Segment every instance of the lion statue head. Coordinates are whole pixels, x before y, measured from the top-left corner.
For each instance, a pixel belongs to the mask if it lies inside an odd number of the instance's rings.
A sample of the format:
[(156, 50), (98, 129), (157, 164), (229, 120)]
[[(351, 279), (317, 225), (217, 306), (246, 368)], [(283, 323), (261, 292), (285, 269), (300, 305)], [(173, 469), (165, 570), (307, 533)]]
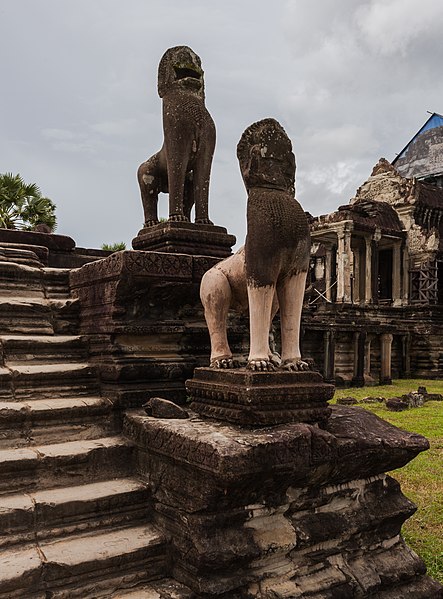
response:
[(237, 146), (237, 154), (244, 183), (248, 190), (254, 187), (264, 187), (283, 190), (295, 193), (295, 157), (292, 151), (292, 144), (284, 129), (275, 119), (267, 118), (251, 125), (245, 130)]
[(167, 50), (161, 59), (158, 70), (158, 92), (161, 99), (172, 91), (186, 91), (199, 95), (204, 101), (204, 73), (201, 64), (201, 59), (192, 49), (186, 46), (177, 46)]

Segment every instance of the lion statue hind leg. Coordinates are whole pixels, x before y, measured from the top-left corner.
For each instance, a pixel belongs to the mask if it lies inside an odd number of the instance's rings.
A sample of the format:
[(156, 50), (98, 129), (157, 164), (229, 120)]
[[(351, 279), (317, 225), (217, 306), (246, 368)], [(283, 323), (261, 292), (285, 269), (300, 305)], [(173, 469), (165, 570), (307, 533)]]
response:
[(210, 366), (216, 368), (232, 368), (236, 366), (229, 345), (227, 337), (227, 318), (231, 300), (231, 288), (228, 280), (225, 274), (220, 270), (215, 267), (206, 272), (202, 279), (200, 289), (200, 295), (210, 336), (211, 347)]
[(137, 176), (140, 189), (146, 227), (154, 225), (158, 223), (158, 214), (157, 210), (158, 200), (158, 196), (164, 186), (163, 181), (166, 177), (166, 173), (162, 173), (161, 165), (160, 152), (158, 152), (140, 165), (137, 172)]

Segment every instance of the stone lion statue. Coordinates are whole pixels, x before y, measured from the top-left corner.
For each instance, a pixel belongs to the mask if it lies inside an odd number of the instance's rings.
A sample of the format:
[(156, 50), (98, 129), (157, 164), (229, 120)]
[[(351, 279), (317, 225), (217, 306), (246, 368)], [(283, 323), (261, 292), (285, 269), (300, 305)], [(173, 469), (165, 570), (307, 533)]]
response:
[[(219, 263), (204, 275), (201, 285), (201, 296), (211, 340), (211, 367), (230, 368), (236, 366), (227, 339), (226, 323), (229, 309), (244, 310), (248, 305), (250, 324), (250, 350), (247, 366), (250, 370), (269, 371), (278, 367), (288, 370), (305, 370), (309, 367), (301, 358), (299, 343), (300, 321), (310, 254), (310, 236), (307, 218), (302, 208), (295, 198), (295, 160), (290, 140), (279, 123), (273, 119), (266, 119), (253, 124), (243, 133), (237, 148), (237, 154), (248, 195), (247, 212), (247, 234), (245, 246), (232, 256)], [(272, 320), (278, 308), (280, 309), (282, 351), (281, 362), (269, 347), (269, 333)]]
[(164, 141), (162, 149), (138, 167), (138, 179), (144, 211), (145, 226), (151, 226), (158, 223), (157, 203), (159, 192), (169, 193), (169, 221), (189, 221), (192, 207), (195, 203), (195, 223), (212, 224), (208, 216), (208, 200), (210, 173), (216, 138), (215, 125), (205, 106), (204, 81), (200, 58), (188, 46), (177, 46), (167, 50), (160, 61), (158, 72), (158, 92), (163, 101), (163, 121)]

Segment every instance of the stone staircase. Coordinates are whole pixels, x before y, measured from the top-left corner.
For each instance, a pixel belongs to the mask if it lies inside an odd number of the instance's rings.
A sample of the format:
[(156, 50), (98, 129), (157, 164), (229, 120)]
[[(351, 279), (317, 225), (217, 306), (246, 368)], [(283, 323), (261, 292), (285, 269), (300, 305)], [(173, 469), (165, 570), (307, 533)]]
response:
[(164, 576), (169, 570), (167, 538), (152, 524), (152, 504), (149, 488), (134, 476), (133, 444), (120, 434), (120, 420), (110, 400), (100, 396), (100, 385), (94, 368), (88, 362), (88, 341), (77, 334), (78, 303), (69, 296), (69, 270), (43, 267), (37, 252), (7, 244), (0, 252), (0, 598), (41, 599), (110, 597), (185, 599), (192, 596), (190, 590)]

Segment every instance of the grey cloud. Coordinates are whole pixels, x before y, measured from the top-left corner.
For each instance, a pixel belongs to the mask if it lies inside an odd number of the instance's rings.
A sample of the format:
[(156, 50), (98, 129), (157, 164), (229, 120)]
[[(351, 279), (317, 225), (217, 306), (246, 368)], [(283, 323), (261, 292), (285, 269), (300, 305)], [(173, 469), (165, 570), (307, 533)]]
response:
[(414, 45), (423, 36), (441, 36), (441, 20), (443, 16), (443, 5), (433, 0), (423, 0), (419, 2), (412, 0), (393, 0), (387, 1), (376, 0), (358, 7), (355, 14), (355, 21), (358, 26), (363, 38), (372, 50), (386, 56), (392, 56), (399, 52), (403, 57), (414, 52)]

